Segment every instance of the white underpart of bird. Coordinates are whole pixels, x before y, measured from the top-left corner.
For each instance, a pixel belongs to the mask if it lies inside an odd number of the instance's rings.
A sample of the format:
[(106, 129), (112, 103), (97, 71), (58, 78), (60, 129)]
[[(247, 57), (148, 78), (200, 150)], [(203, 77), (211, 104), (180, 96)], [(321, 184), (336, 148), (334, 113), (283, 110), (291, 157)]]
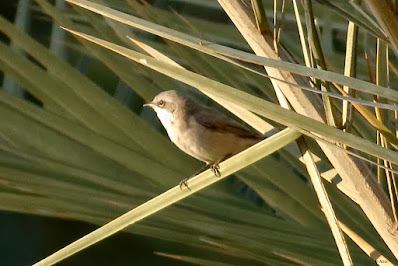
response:
[(171, 141), (174, 143), (177, 141), (178, 137), (178, 132), (175, 130), (173, 125), (174, 121), (174, 117), (172, 113), (164, 109), (163, 109), (156, 106), (153, 108), (166, 131)]

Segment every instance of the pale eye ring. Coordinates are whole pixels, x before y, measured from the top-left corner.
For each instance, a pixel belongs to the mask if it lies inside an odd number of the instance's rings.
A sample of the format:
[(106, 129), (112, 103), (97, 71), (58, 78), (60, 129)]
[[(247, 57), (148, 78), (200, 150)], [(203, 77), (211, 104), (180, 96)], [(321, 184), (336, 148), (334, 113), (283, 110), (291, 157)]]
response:
[(160, 100), (158, 104), (159, 107), (164, 107), (165, 105), (165, 101), (161, 100)]

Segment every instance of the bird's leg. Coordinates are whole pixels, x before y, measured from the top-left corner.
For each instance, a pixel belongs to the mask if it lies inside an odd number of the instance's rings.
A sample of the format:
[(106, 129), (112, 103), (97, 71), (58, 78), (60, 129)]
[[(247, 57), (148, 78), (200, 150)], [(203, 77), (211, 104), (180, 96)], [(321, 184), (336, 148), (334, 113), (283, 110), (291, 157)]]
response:
[(213, 172), (216, 177), (220, 177), (221, 175), (220, 170), (219, 172), (220, 166), (219, 168), (219, 163), (215, 163), (211, 165), (210, 168)]
[(219, 170), (220, 168), (219, 163), (220, 163), (231, 156), (231, 154), (228, 154), (226, 155), (211, 165), (210, 168), (212, 170), (216, 177), (220, 177), (221, 175), (220, 171)]
[(179, 184), (181, 191), (182, 189), (183, 184), (186, 187), (190, 190), (190, 189), (187, 184), (187, 181), (193, 177), (203, 172), (211, 167), (211, 165), (207, 164), (199, 170), (194, 174), (189, 177), (186, 178), (182, 180)]
[(220, 177), (221, 175), (220, 171), (218, 170), (220, 169), (219, 164), (220, 163), (226, 159), (231, 156), (231, 154), (227, 154), (227, 155), (223, 157), (214, 163), (212, 164), (207, 163), (206, 165), (194, 174), (189, 177), (182, 180), (179, 184), (181, 190), (182, 190), (182, 186), (184, 186), (188, 188), (190, 190), (189, 186), (187, 185), (187, 181), (193, 177), (203, 172), (208, 169), (211, 169), (213, 173), (214, 173), (216, 177)]

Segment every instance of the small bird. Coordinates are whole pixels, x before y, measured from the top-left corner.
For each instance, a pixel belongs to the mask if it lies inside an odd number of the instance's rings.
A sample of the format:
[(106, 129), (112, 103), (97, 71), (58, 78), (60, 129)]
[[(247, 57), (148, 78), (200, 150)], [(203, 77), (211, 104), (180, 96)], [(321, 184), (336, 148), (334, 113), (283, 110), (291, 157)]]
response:
[(197, 159), (206, 163), (206, 166), (190, 177), (186, 178), (179, 183), (181, 190), (183, 185), (189, 189), (187, 182), (190, 178), (210, 168), (216, 176), (220, 176), (219, 163), (228, 158), (242, 151), (258, 142), (264, 138), (264, 136), (256, 134), (248, 130), (239, 123), (228, 117), (218, 110), (199, 103), (188, 96), (178, 91), (172, 90), (159, 93), (150, 103), (143, 105), (153, 108), (162, 124), (166, 130), (171, 141), (180, 149), (187, 154)]

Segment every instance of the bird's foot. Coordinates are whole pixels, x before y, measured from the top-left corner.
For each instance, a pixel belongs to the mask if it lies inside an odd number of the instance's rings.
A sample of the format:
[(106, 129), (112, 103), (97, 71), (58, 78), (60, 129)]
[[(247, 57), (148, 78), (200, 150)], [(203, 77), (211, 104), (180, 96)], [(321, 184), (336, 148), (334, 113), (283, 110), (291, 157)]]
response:
[(208, 169), (209, 169), (210, 166), (207, 163), (206, 165), (194, 174), (189, 177), (182, 180), (179, 184), (181, 191), (184, 185), (186, 187), (190, 190), (191, 190), (188, 185), (187, 182), (188, 180), (197, 175)]
[(183, 179), (179, 184), (180, 190), (184, 189), (183, 188), (183, 186), (184, 186), (190, 190), (191, 190), (188, 185), (187, 182), (191, 177), (190, 177)]
[(191, 190), (188, 185), (187, 182), (189, 179), (197, 175), (210, 168), (212, 172), (213, 172), (216, 177), (220, 177), (221, 176), (219, 162), (223, 161), (221, 160), (211, 165), (207, 165), (201, 169), (193, 175), (189, 177), (182, 180), (179, 184), (180, 189), (182, 190), (184, 186), (190, 190)]
[(219, 172), (220, 167), (218, 163), (216, 163), (210, 166), (211, 171), (212, 170), (216, 177), (220, 177), (221, 175), (220, 170)]

